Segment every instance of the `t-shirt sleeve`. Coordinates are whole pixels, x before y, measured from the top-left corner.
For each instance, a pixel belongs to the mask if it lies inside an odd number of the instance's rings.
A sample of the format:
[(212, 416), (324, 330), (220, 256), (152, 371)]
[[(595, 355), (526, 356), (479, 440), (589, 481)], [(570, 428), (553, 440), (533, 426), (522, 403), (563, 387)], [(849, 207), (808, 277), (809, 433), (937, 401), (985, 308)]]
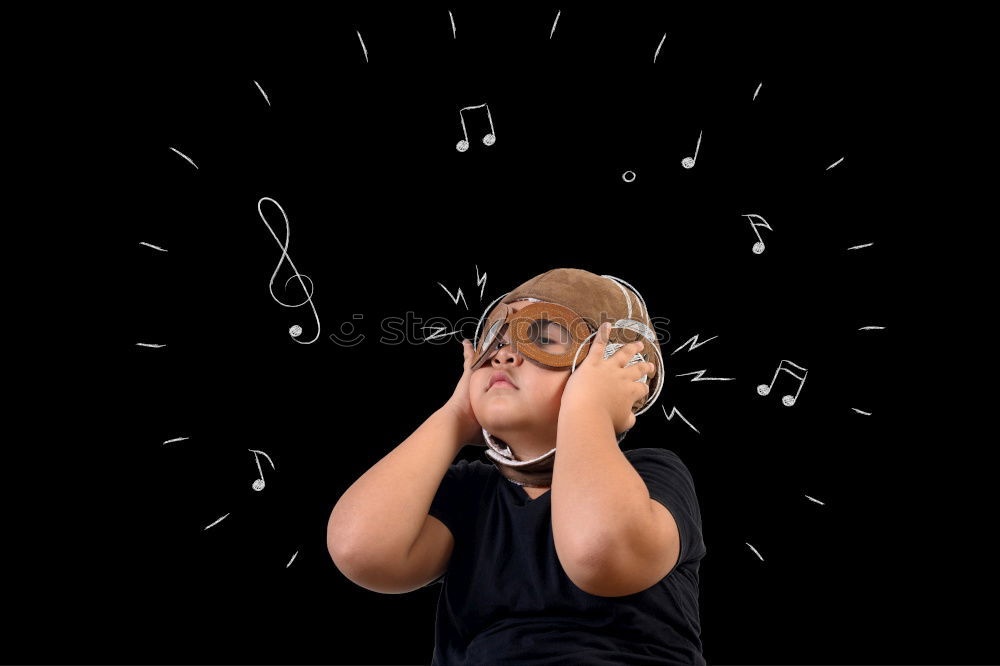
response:
[(479, 480), (476, 465), (466, 460), (460, 460), (450, 466), (446, 472), (431, 504), (428, 513), (446, 525), (456, 541), (465, 535), (470, 525), (470, 519), (475, 513), (482, 484)]
[(625, 451), (626, 456), (648, 487), (650, 497), (664, 505), (671, 514), (677, 526), (680, 538), (680, 551), (677, 563), (668, 575), (684, 562), (702, 558), (706, 552), (702, 531), (702, 522), (700, 508), (693, 479), (687, 467), (675, 453), (667, 449), (653, 448), (645, 448)]

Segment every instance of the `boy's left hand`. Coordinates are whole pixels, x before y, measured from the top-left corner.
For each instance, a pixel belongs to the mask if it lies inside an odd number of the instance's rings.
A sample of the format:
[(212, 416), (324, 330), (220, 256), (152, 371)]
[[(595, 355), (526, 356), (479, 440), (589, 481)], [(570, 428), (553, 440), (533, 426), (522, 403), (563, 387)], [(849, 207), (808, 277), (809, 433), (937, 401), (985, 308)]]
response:
[(614, 425), (615, 433), (619, 434), (634, 426), (636, 418), (632, 410), (634, 404), (649, 393), (649, 384), (638, 381), (643, 375), (653, 376), (655, 369), (654, 364), (642, 361), (626, 366), (635, 354), (642, 352), (646, 345), (642, 340), (624, 344), (605, 360), (604, 355), (609, 339), (610, 323), (603, 323), (591, 344), (587, 356), (570, 376), (564, 389), (561, 400), (561, 409), (572, 409), (603, 410), (609, 417)]

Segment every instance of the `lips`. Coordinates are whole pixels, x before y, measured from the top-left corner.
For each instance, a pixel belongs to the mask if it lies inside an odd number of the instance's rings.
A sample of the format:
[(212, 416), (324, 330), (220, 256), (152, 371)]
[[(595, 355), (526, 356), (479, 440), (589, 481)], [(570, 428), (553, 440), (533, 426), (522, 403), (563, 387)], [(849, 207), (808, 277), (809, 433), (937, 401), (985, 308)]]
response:
[(512, 388), (517, 388), (509, 376), (502, 372), (495, 372), (491, 377), (487, 388), (488, 390), (498, 383), (502, 386), (506, 386)]

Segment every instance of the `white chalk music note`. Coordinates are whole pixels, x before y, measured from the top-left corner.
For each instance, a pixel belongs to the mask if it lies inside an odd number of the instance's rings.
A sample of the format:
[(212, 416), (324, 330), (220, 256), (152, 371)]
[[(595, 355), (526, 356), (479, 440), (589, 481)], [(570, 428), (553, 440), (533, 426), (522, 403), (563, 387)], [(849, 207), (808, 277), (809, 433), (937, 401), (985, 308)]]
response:
[(683, 167), (687, 169), (692, 169), (695, 165), (702, 136), (702, 132), (700, 130), (699, 137), (697, 143), (695, 152), (693, 157), (685, 157), (681, 162)]
[(488, 104), (484, 103), (479, 105), (461, 108), (459, 112), (464, 138), (456, 144), (456, 149), (460, 152), (464, 152), (468, 150), (469, 146), (468, 135), (464, 121), (463, 112), (466, 110), (472, 110), (485, 107), (490, 127), (490, 132), (483, 136), (482, 141), (486, 146), (490, 146), (494, 144), (496, 140), (495, 132)]
[[(803, 386), (808, 372), (808, 370), (788, 360), (781, 360), (777, 368), (770, 384), (764, 384), (758, 385), (757, 390), (759, 395), (764, 396), (768, 395), (777, 377), (779, 372), (784, 371), (799, 380), (799, 386), (794, 396), (790, 395), (783, 396), (781, 401), (784, 406), (790, 406), (794, 405)], [(803, 372), (801, 377), (785, 367), (785, 364), (792, 366)]]
[(265, 452), (257, 450), (249, 450), (254, 454), (260, 475), (260, 478), (256, 479), (252, 484), (252, 488), (256, 491), (260, 491), (264, 489), (265, 485), (262, 469), (259, 462), (259, 458), (258, 454), (264, 455), (271, 464), (273, 469), (275, 469), (274, 464), (270, 457)]
[(756, 222), (750, 220), (751, 227), (758, 239), (753, 245), (752, 250), (754, 254), (761, 254), (765, 249), (765, 245), (760, 234), (757, 230), (757, 227), (763, 227), (769, 230), (774, 231), (762, 216), (755, 214), (745, 214), (742, 216), (750, 218), (758, 218), (761, 222)]

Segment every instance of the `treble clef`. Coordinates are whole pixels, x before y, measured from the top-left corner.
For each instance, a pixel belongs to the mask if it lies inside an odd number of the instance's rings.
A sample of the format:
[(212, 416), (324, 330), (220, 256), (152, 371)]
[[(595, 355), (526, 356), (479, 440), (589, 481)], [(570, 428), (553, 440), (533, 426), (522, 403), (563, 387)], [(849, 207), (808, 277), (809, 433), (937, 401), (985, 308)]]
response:
[[(313, 310), (317, 325), (316, 336), (308, 342), (304, 342), (297, 339), (301, 334), (302, 330), (301, 326), (297, 325), (290, 327), (289, 334), (295, 341), (301, 344), (310, 344), (318, 339), (320, 334), (320, 321), (314, 305), (311, 300), (313, 282), (308, 276), (300, 274), (295, 267), (293, 262), (287, 252), (290, 238), (290, 226), (284, 210), (276, 200), (270, 197), (262, 197), (257, 204), (258, 212), (261, 218), (282, 250), (282, 254), (269, 283), (269, 290), (273, 300), (286, 307), (299, 307), (308, 302)], [(295, 273), (285, 283), (286, 290), (288, 281), (294, 278), (298, 278), (303, 290), (307, 295), (303, 302), (296, 304), (283, 303), (273, 292), (273, 283), (282, 263), (286, 258)], [(285, 222), (285, 240), (283, 244), (273, 230), (261, 209), (261, 204), (265, 201), (270, 201), (280, 210)], [(309, 280), (310, 288), (306, 289), (303, 279)]]

